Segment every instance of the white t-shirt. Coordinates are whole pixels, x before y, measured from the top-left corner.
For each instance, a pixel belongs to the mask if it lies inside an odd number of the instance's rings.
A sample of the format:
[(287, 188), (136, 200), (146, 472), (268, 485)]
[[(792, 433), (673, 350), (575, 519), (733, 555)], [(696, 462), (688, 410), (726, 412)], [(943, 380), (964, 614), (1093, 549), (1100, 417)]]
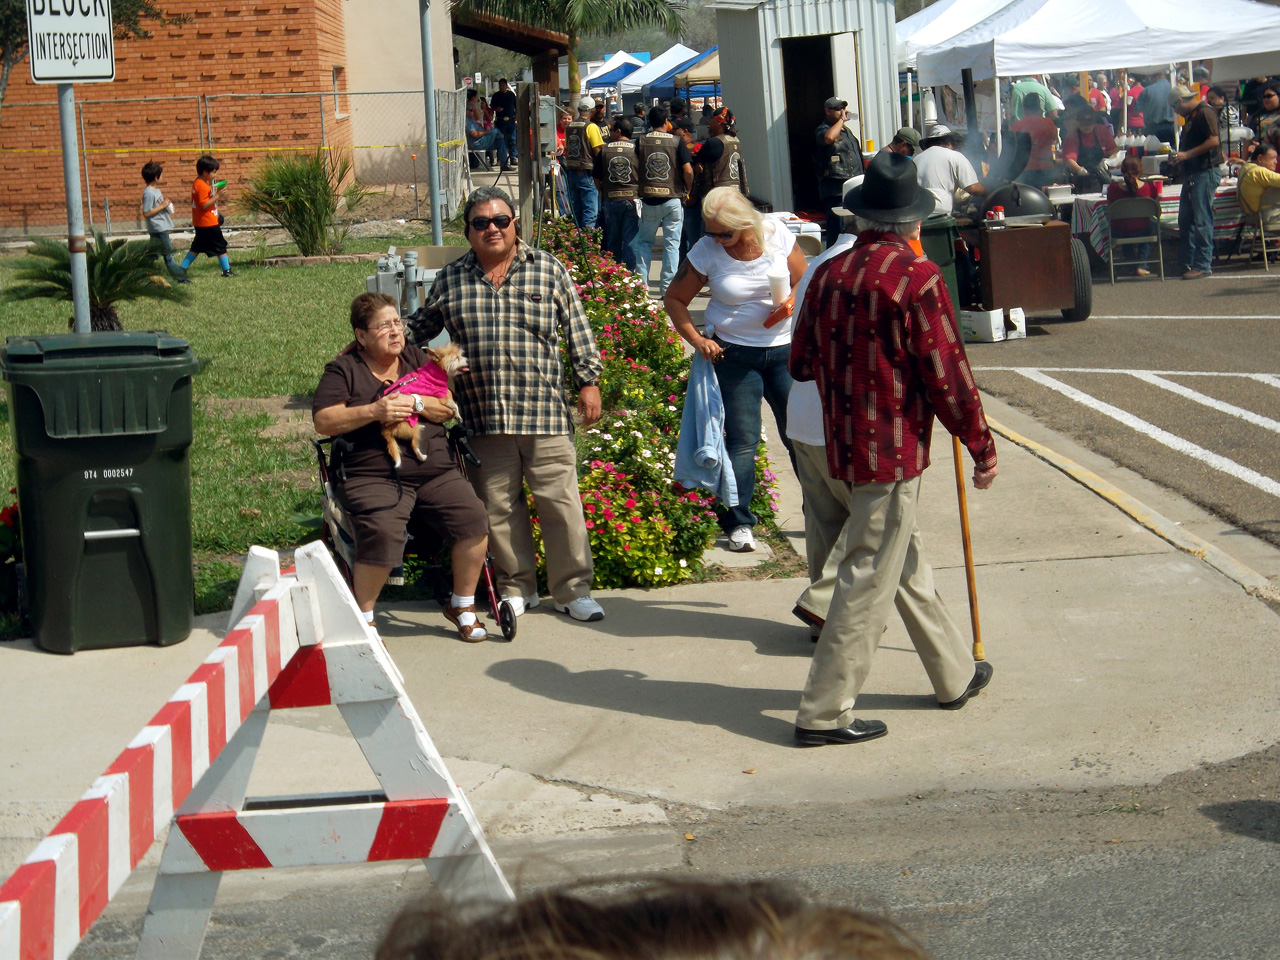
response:
[(979, 179), (971, 163), (958, 151), (942, 146), (934, 146), (925, 150), (915, 158), (918, 182), (936, 197), (937, 202), (934, 213), (950, 214), (953, 210), (954, 190), (977, 183)]
[(795, 236), (784, 225), (766, 221), (764, 227), (764, 253), (754, 261), (739, 261), (729, 256), (717, 240), (704, 235), (691, 249), (687, 259), (691, 266), (707, 278), (711, 296), (705, 314), (706, 322), (724, 342), (753, 347), (770, 347), (788, 344), (791, 340), (794, 315), (769, 328), (762, 326), (773, 307), (767, 274), (774, 265), (784, 265), (796, 243)]
[[(787, 435), (791, 440), (819, 447), (826, 445), (822, 405), (816, 381), (795, 381), (789, 394), (787, 412)], [(834, 244), (819, 256), (810, 261), (806, 273), (795, 288), (795, 314), (798, 315), (811, 279), (818, 267), (835, 256), (846, 252), (854, 243), (856, 236), (850, 233), (841, 233)]]

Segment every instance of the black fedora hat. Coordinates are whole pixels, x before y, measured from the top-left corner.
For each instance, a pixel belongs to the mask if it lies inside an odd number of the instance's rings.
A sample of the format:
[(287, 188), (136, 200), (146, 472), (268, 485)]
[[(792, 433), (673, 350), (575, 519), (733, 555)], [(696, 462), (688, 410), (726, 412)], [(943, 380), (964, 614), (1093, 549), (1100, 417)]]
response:
[(901, 223), (925, 219), (933, 210), (936, 203), (934, 196), (918, 184), (916, 166), (911, 158), (882, 149), (868, 165), (862, 184), (849, 190), (843, 198), (843, 207), (832, 211), (841, 216), (860, 216), (866, 219), (889, 223)]

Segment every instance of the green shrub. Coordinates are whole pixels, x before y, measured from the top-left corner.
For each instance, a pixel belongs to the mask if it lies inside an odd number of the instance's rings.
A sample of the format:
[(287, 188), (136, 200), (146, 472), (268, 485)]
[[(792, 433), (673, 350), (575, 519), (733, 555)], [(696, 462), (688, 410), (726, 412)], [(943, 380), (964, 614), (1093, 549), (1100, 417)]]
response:
[(350, 158), (344, 156), (335, 161), (330, 153), (317, 148), (309, 153), (269, 155), (260, 168), (248, 181), (239, 205), (244, 209), (272, 217), (289, 233), (303, 256), (313, 256), (339, 252), (346, 237), (347, 227), (337, 221), (337, 214), (343, 203), (348, 211), (354, 210), (368, 192), (353, 176)]

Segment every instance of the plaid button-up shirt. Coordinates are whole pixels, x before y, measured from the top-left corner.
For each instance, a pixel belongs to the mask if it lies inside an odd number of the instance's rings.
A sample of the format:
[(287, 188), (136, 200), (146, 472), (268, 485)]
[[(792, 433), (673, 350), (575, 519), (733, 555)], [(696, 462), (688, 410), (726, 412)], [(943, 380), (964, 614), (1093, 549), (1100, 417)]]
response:
[(996, 465), (996, 450), (967, 360), (951, 302), (938, 266), (916, 255), (904, 239), (894, 234), (863, 232), (850, 250), (821, 265), (811, 280), (794, 331), (789, 369), (795, 380), (816, 380), (822, 400), (829, 471), (831, 477), (853, 483), (900, 481), (918, 476), (929, 464), (929, 448), (934, 414), (968, 447), (978, 465), (988, 469)]
[(574, 429), (565, 389), (560, 347), (563, 334), (577, 385), (596, 381), (604, 366), (576, 289), (565, 268), (552, 255), (519, 241), (518, 251), (502, 286), (494, 288), (471, 250), (441, 269), (421, 310), (410, 323), (409, 338), (422, 347), (444, 328), (469, 360), (469, 372), (458, 375), (453, 384), (454, 397), (466, 422), (479, 434), (570, 435)]

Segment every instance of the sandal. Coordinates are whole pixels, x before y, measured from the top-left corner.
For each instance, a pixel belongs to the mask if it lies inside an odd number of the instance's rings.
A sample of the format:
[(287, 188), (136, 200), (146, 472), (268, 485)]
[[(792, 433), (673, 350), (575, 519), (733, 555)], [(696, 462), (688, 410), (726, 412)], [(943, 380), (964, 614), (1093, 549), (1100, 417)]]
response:
[(477, 616), (473, 622), (465, 625), (459, 622), (459, 618), (462, 613), (469, 612), (476, 616), (476, 609), (474, 605), (456, 609), (446, 602), (443, 606), (444, 616), (457, 628), (461, 641), (472, 643), (480, 642), (487, 639), (487, 632)]

